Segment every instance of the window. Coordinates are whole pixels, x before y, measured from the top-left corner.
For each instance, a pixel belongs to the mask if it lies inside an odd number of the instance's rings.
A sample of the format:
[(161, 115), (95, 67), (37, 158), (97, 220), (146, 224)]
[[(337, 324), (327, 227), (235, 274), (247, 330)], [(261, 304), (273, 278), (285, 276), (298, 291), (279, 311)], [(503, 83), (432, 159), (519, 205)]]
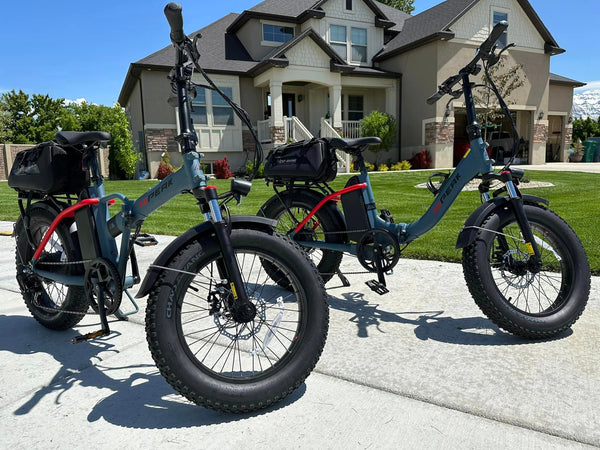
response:
[(364, 104), (364, 100), (363, 96), (353, 95), (348, 95), (348, 120), (359, 120), (363, 119), (364, 115), (363, 108)]
[(359, 28), (352, 28), (351, 31), (352, 52), (351, 57), (351, 61), (356, 62), (367, 62), (367, 30)]
[[(508, 19), (508, 13), (499, 11), (493, 11), (493, 21), (492, 26), (494, 26), (498, 23), (504, 20), (507, 21)], [(502, 48), (506, 46), (508, 41), (507, 40), (507, 31), (505, 31), (500, 37), (497, 42), (500, 47)]]
[[(233, 110), (220, 94), (215, 91), (211, 91), (212, 95), (207, 99), (206, 93), (206, 89), (197, 89), (197, 97), (191, 101), (192, 118), (195, 125), (225, 126), (234, 124)], [(231, 87), (219, 87), (228, 97), (232, 98), (233, 90)], [(209, 103), (206, 102), (210, 99)]]
[(293, 27), (289, 27), (285, 26), (269, 24), (263, 24), (263, 41), (272, 42), (283, 43), (288, 41), (294, 37), (294, 31)]
[(195, 99), (193, 99), (191, 103), (192, 117), (194, 123), (200, 125), (207, 125), (208, 123), (207, 111), (205, 89), (197, 89), (197, 95)]
[(332, 48), (345, 60), (347, 60), (347, 51), (346, 26), (332, 25), (330, 27), (330, 43)]
[(347, 10), (351, 10), (353, 9), (352, 0), (346, 0), (346, 5), (345, 9)]
[(352, 27), (350, 31), (350, 55), (348, 51), (347, 28), (345, 26), (335, 25), (330, 25), (330, 45), (345, 61), (358, 62), (358, 63), (367, 62), (367, 30), (365, 29)]
[[(234, 125), (233, 112), (231, 107), (219, 93), (215, 91), (212, 91), (213, 119), (213, 125)], [(222, 87), (220, 89), (231, 99), (233, 95), (233, 91), (231, 87)]]

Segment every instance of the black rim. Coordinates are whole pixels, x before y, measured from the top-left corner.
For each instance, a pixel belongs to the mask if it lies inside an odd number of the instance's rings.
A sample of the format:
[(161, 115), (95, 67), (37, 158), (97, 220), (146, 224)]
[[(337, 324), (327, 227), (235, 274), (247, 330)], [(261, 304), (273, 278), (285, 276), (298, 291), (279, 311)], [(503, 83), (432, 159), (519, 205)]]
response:
[[(227, 307), (231, 294), (227, 283), (221, 283), (217, 267), (219, 260), (214, 257), (200, 269), (194, 261), (184, 270), (199, 274), (194, 277), (189, 275), (182, 275), (176, 313), (178, 337), (189, 359), (204, 372), (215, 378), (237, 383), (252, 382), (268, 377), (285, 365), (295, 352), (306, 331), (306, 299), (299, 288), (300, 282), (273, 257), (260, 250), (237, 248), (236, 254), (246, 289), (251, 300), (257, 308), (257, 314), (254, 320), (246, 324), (237, 324), (228, 312)], [(286, 278), (291, 288), (285, 289), (279, 285), (286, 280), (272, 280), (273, 273)], [(274, 272), (265, 270), (263, 264), (268, 262), (278, 269)]]

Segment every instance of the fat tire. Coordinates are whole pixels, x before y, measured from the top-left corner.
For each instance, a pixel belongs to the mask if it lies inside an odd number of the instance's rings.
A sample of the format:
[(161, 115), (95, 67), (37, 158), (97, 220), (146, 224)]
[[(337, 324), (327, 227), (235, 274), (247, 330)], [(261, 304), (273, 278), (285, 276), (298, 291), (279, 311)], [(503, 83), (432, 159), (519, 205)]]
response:
[[(531, 223), (540, 225), (550, 232), (560, 248), (566, 261), (563, 279), (560, 292), (566, 292), (556, 310), (537, 314), (529, 314), (512, 306), (500, 292), (492, 276), (490, 265), (490, 245), (493, 245), (496, 234), (479, 230), (475, 241), (463, 249), (462, 260), (463, 270), (467, 285), (476, 303), (485, 315), (501, 328), (516, 335), (530, 339), (543, 339), (555, 336), (570, 328), (580, 317), (586, 306), (589, 297), (591, 277), (589, 263), (584, 249), (577, 235), (567, 223), (553, 211), (539, 205), (527, 203), (524, 207), (526, 216)], [(506, 206), (495, 210), (485, 218), (480, 228), (499, 231), (515, 220), (511, 207)]]
[(248, 250), (257, 252), (270, 258), (295, 277), (293, 283), (301, 292), (304, 311), (300, 320), (302, 325), (285, 356), (280, 359), (282, 363), (271, 368), (271, 372), (249, 379), (232, 380), (211, 371), (193, 357), (182, 331), (181, 304), (192, 277), (176, 270), (193, 271), (206, 266), (219, 258), (220, 249), (214, 237), (204, 235), (182, 248), (167, 265), (173, 270), (162, 270), (149, 295), (146, 314), (146, 327), (147, 341), (154, 360), (161, 374), (176, 391), (194, 403), (219, 411), (239, 413), (261, 409), (281, 400), (300, 386), (318, 361), (326, 340), (329, 317), (326, 294), (323, 283), (314, 265), (298, 245), (278, 233), (269, 234), (255, 230), (235, 229), (231, 231), (231, 241), (234, 251)]
[[(325, 241), (328, 243), (342, 244), (347, 242), (346, 234), (338, 232), (345, 231), (345, 225), (337, 213), (336, 206), (328, 202), (315, 215), (325, 233), (333, 233), (331, 234), (325, 234)], [(336, 273), (339, 269), (343, 256), (342, 252), (327, 250), (323, 250), (321, 260), (315, 263), (324, 283), (327, 283)], [(289, 209), (301, 208), (311, 211), (317, 206), (318, 201), (315, 197), (300, 189), (295, 189), (280, 195), (282, 195)], [(279, 221), (283, 215), (288, 216), (287, 209), (280, 199), (274, 196), (265, 203), (259, 211), (259, 215)], [(293, 230), (283, 228), (279, 223), (275, 230), (285, 235)], [(295, 217), (301, 220), (303, 217)]]
[[(16, 246), (16, 265), (17, 277), (23, 279), (29, 279), (29, 286), (23, 286), (19, 282), (21, 292), (26, 305), (31, 314), (40, 324), (49, 329), (60, 331), (70, 329), (81, 321), (89, 306), (89, 302), (82, 287), (76, 286), (63, 286), (66, 290), (63, 301), (59, 306), (59, 310), (55, 312), (42, 309), (37, 306), (35, 300), (36, 295), (45, 296), (44, 301), (48, 302), (50, 298), (41, 278), (31, 274), (25, 274), (27, 264), (32, 259), (34, 251), (29, 244), (26, 233), (23, 219), (21, 216), (17, 221), (15, 226)], [(57, 214), (43, 207), (34, 205), (29, 209), (30, 225), (30, 231), (36, 245), (43, 237), (42, 231), (48, 228)], [(66, 219), (59, 224), (54, 232), (57, 236), (65, 253), (67, 261), (76, 261), (81, 260), (79, 247), (69, 230), (70, 220)], [(62, 310), (71, 312), (62, 312)]]

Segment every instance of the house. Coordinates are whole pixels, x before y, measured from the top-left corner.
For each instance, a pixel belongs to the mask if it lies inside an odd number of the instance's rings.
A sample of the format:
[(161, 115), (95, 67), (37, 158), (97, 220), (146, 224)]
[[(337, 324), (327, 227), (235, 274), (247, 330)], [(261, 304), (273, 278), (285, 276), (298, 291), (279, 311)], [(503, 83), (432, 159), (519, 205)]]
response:
[[(521, 64), (525, 75), (524, 85), (511, 94), (512, 106), (523, 142), (519, 157), (526, 163), (544, 163), (548, 157), (564, 160), (571, 137), (571, 116), (573, 89), (582, 83), (549, 73), (550, 57), (563, 52), (527, 0), (448, 0), (414, 17), (373, 0), (266, 0), (241, 14), (232, 13), (200, 30), (200, 64), (220, 88), (247, 111), (265, 147), (313, 136), (358, 136), (360, 119), (374, 109), (394, 115), (400, 124), (395, 147), (381, 159), (408, 159), (423, 148), (430, 150), (435, 167), (452, 167), (455, 142), (466, 139), (464, 104), (459, 98), (446, 107), (445, 100), (429, 106), (425, 101), (442, 81), (469, 61), (494, 24), (507, 19), (510, 25), (502, 41), (517, 44), (509, 53), (509, 65)], [(170, 151), (172, 163), (178, 164), (178, 147), (175, 141), (177, 122), (175, 109), (166, 104), (171, 92), (166, 77), (174, 62), (174, 50), (170, 45), (130, 65), (119, 99), (129, 114), (134, 141), (146, 160), (147, 168), (155, 175), (162, 151)], [(193, 118), (199, 141), (198, 147), (208, 163), (227, 156), (233, 169), (243, 165), (255, 147), (250, 134), (217, 92), (199, 88), (192, 104)], [(193, 82), (202, 83), (202, 77), (195, 72)], [(186, 16), (186, 25), (194, 22)]]

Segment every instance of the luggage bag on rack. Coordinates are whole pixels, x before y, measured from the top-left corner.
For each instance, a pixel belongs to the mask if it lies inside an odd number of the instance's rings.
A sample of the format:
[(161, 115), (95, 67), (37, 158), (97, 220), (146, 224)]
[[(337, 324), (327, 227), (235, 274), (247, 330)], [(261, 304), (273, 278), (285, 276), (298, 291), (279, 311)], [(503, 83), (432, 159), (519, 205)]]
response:
[(272, 150), (267, 156), (264, 169), (265, 179), (272, 181), (302, 181), (325, 182), (331, 181), (336, 178), (337, 170), (337, 158), (334, 149), (331, 149), (324, 140), (312, 138), (312, 139), (281, 146)]

